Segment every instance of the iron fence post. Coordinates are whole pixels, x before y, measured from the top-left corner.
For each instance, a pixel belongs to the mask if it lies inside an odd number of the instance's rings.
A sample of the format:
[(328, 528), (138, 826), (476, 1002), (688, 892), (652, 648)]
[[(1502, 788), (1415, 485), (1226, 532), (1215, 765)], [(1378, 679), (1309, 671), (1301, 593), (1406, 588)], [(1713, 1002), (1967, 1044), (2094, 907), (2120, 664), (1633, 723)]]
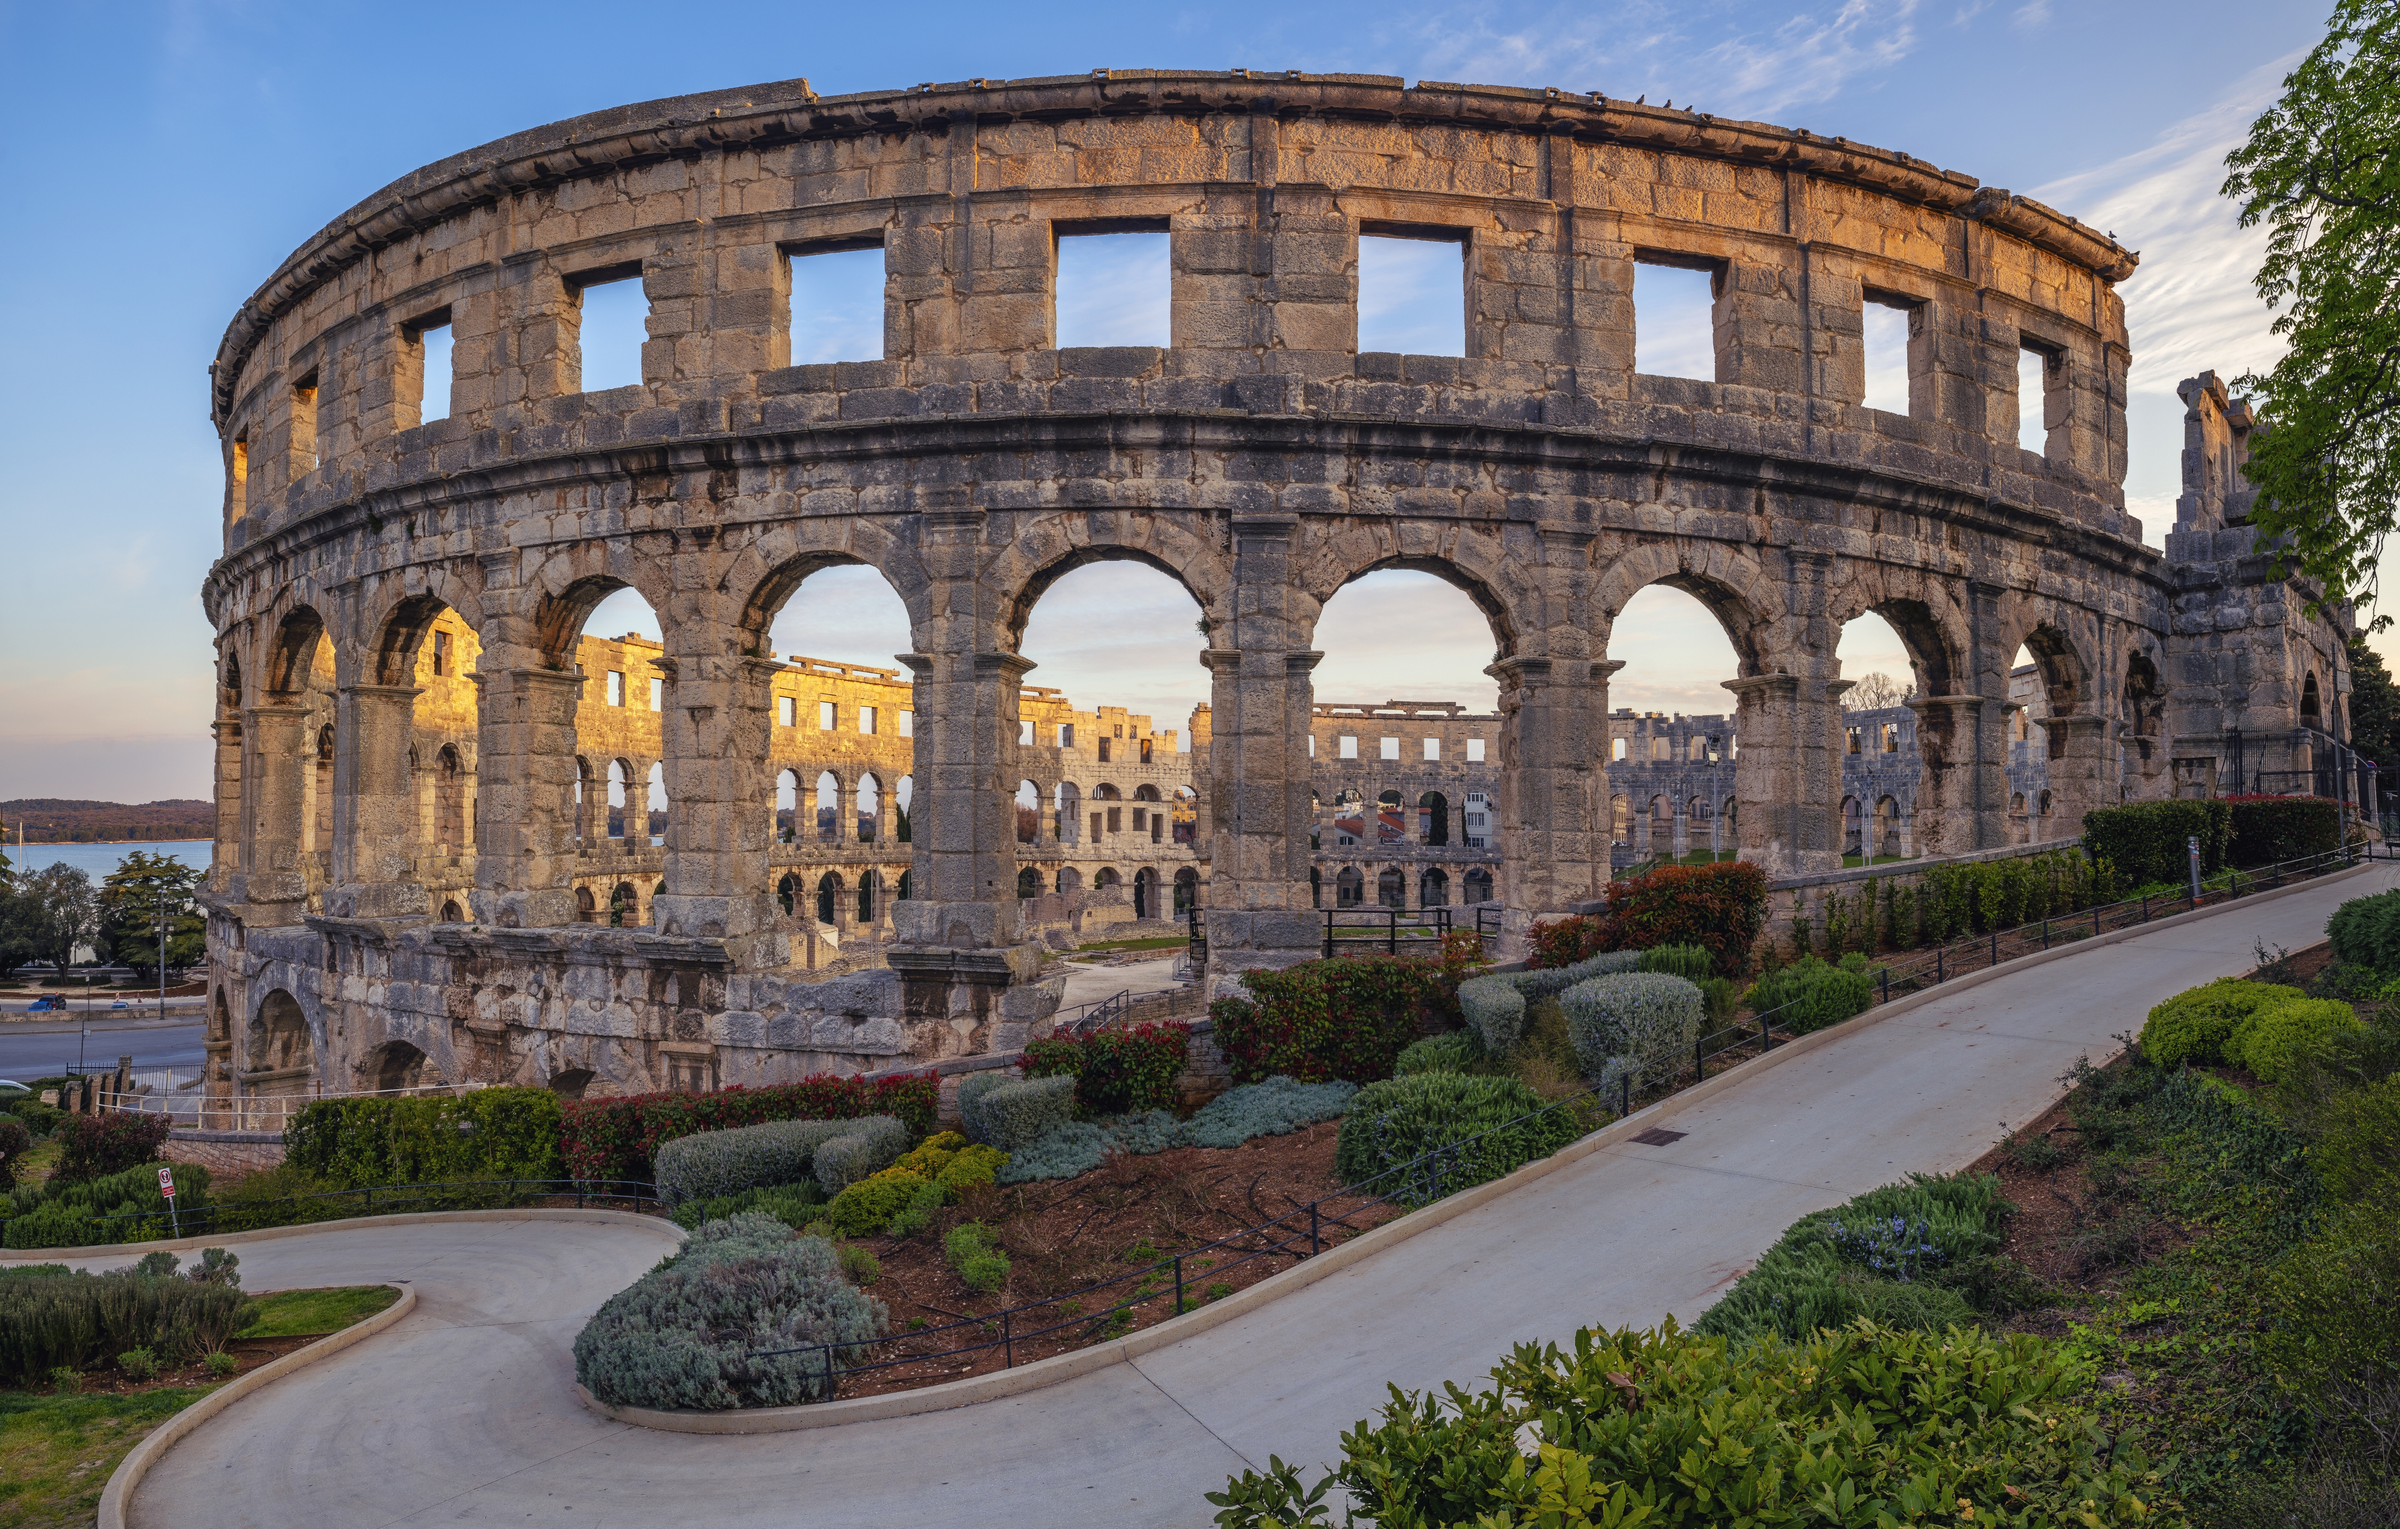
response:
[(1762, 1054), (1771, 1048), (1771, 1038), (1769, 1018), (1763, 1013), (1760, 1017), (1761, 1029)]
[(1936, 985), (1940, 984), (1946, 980), (1945, 969), (1945, 948), (1937, 945), (1936, 952)]
[(2141, 922), (2147, 923), (2149, 918), (2147, 906), (2147, 898), (2146, 893), (2140, 896)]
[(1320, 1202), (1312, 1200), (1309, 1207), (1311, 1224), (1311, 1256), (1315, 1256), (1321, 1249)]
[(2093, 935), (2098, 936), (2101, 932), (2101, 908), (2096, 903), (2093, 908)]
[(1889, 986), (1890, 982), (1890, 968), (1887, 963), (1880, 971), (1882, 997), (1881, 1001), (1888, 1004), (1890, 1000)]
[(1174, 1314), (1180, 1316), (1184, 1311), (1184, 1295), (1183, 1256), (1179, 1254), (1174, 1257), (1174, 1277), (1175, 1295)]
[(1011, 1310), (1003, 1310), (1004, 1352), (1004, 1367), (1013, 1368), (1013, 1323)]
[(1996, 928), (1990, 932), (1990, 956), (1989, 965), (1996, 966), (2000, 959), (1998, 952), (1998, 932)]
[(1695, 1038), (1695, 1060), (1696, 1080), (1705, 1080), (1705, 1058), (1703, 1048), (1704, 1043), (1703, 1039)]
[(1630, 1072), (1620, 1074), (1621, 1099), (1620, 1118), (1624, 1118), (1630, 1115)]
[(2048, 921), (2045, 915), (2042, 924), (2041, 936), (2042, 940), (2042, 949), (2046, 952), (2049, 948), (2049, 936)]

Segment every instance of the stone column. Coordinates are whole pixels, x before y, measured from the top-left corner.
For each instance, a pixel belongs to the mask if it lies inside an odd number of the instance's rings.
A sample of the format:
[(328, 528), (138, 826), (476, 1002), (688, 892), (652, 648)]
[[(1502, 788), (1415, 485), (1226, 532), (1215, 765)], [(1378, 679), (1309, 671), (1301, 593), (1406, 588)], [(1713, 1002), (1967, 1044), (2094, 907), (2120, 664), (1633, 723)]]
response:
[(1690, 852), (1690, 822), (1688, 814), (1688, 801), (1679, 796), (1671, 805), (1674, 809), (1672, 821), (1672, 853), (1679, 862)]
[(1236, 584), (1233, 618), (1213, 634), (1222, 643), (1202, 655), (1213, 676), (1209, 801), (1213, 840), (1206, 926), (1211, 992), (1227, 990), (1243, 970), (1292, 966), (1321, 954), (1321, 922), (1310, 905), (1308, 886), (1309, 761), (1306, 754), (1314, 698), (1309, 675), (1322, 655), (1302, 645), (1312, 603), (1291, 579), (1290, 561), (1297, 517), (1275, 513), (1237, 516), (1234, 521)]
[[(507, 928), (552, 927), (576, 922), (572, 877), (576, 867), (572, 807), (577, 742), (574, 722), (583, 682), (578, 672), (540, 667), (540, 653), (530, 643), (488, 640), (475, 678), (479, 692), (477, 765), (482, 791), (476, 830), (476, 888), (470, 895), (475, 921)], [(628, 786), (627, 843), (642, 835), (644, 785), (638, 777)]]
[(1955, 855), (2005, 846), (2008, 836), (2007, 731), (2003, 699), (1966, 694), (1913, 699), (1907, 703), (1918, 716), (1917, 736), (1923, 773), (1914, 809), (1917, 843), (1927, 856)]
[(653, 661), (665, 674), (662, 748), (671, 780), (664, 864), (665, 893), (655, 899), (654, 925), (660, 935), (724, 940), (737, 968), (782, 966), (788, 959), (788, 937), (780, 930), (767, 872), (767, 823), (756, 808), (762, 794), (772, 797), (768, 758), (772, 718), (771, 681), (781, 666), (761, 659), (725, 655), (705, 622), (678, 625), (678, 654)]
[(1493, 664), (1484, 671), (1499, 681), (1502, 720), (1499, 825), (1502, 834), (1503, 884), (1500, 892), (1512, 936), (1537, 920), (1563, 917), (1576, 904), (1602, 897), (1608, 878), (1608, 782), (1603, 762), (1606, 746), (1606, 678), (1618, 665), (1578, 656), (1551, 658), (1519, 657)]
[(1735, 776), (1740, 858), (1757, 861), (1771, 879), (1840, 869), (1840, 766), (1843, 731), (1838, 698), (1849, 682), (1830, 681), (1821, 674), (1777, 673), (1722, 682), (1737, 698), (1736, 737), (1741, 741)]
[(2114, 759), (2115, 725), (2111, 718), (2077, 714), (2044, 719), (2048, 743), (2047, 785), (2052, 797), (2052, 820), (2045, 834), (2040, 823), (2036, 797), (2036, 838), (2065, 839), (2081, 835), (2084, 814), (2096, 807), (2112, 804), (2118, 794), (2107, 782), (2105, 765)]
[(304, 857), (316, 752), (310, 738), (311, 708), (287, 703), (263, 705), (245, 711), (243, 733), (249, 747), (249, 767), (245, 772), (244, 812), (246, 823), (242, 898), (251, 906), (245, 922), (257, 927), (301, 922), (308, 888)]
[(225, 891), (245, 868), (243, 817), (245, 797), (243, 775), (244, 728), (238, 714), (222, 718), (211, 726), (215, 754), (216, 806), (212, 862), (206, 885), (215, 890)]
[(328, 915), (353, 918), (425, 917), (427, 890), (416, 880), (417, 807), (409, 761), (417, 686), (348, 685), (337, 690), (331, 886), (324, 901)]

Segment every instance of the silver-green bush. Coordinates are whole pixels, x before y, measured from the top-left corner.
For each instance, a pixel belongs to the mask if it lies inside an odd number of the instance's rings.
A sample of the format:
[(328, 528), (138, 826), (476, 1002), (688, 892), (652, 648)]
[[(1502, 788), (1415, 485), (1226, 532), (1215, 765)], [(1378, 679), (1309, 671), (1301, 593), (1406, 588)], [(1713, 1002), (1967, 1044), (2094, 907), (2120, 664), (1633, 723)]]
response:
[(982, 1092), (977, 1100), (977, 1126), (982, 1143), (1012, 1153), (1054, 1128), (1074, 1120), (1076, 1078), (1069, 1074), (1044, 1078), (1015, 1080)]
[[(771, 1215), (745, 1214), (710, 1223), (687, 1239), (682, 1251), (603, 1304), (579, 1335), (574, 1346), (578, 1381), (608, 1404), (666, 1410), (706, 1410), (791, 1405), (824, 1397), (828, 1352), (808, 1345), (863, 1343), (885, 1332), (887, 1309), (843, 1279), (835, 1248), (822, 1237), (799, 1237)], [(864, 1360), (865, 1349), (834, 1349), (830, 1361), (836, 1370)], [(762, 1350), (801, 1349), (798, 1353), (762, 1359)]]
[(1488, 1053), (1505, 1054), (1522, 1038), (1526, 1023), (1526, 997), (1507, 975), (1471, 978), (1459, 983), (1458, 997), (1467, 1025), (1477, 1033)]
[(964, 1133), (973, 1141), (988, 1144), (983, 1125), (982, 1101), (994, 1090), (1022, 1080), (1015, 1070), (996, 1070), (975, 1073), (961, 1080), (956, 1093), (956, 1102)]
[(654, 1180), (662, 1200), (672, 1209), (688, 1200), (733, 1195), (752, 1188), (792, 1184), (809, 1178), (815, 1153), (827, 1142), (856, 1130), (857, 1120), (776, 1121), (754, 1126), (698, 1133), (663, 1144), (653, 1158)]
[(1560, 999), (1572, 1045), (1585, 1078), (1603, 1086), (1612, 1086), (1629, 1073), (1636, 1088), (1669, 1077), (1691, 1052), (1699, 1034), (1705, 1001), (1699, 987), (1685, 979), (1660, 973), (1629, 972), (1589, 979), (1565, 990)]
[(844, 1123), (850, 1128), (817, 1148), (814, 1159), (814, 1177), (829, 1197), (897, 1161), (914, 1143), (907, 1126), (892, 1116), (875, 1115)]

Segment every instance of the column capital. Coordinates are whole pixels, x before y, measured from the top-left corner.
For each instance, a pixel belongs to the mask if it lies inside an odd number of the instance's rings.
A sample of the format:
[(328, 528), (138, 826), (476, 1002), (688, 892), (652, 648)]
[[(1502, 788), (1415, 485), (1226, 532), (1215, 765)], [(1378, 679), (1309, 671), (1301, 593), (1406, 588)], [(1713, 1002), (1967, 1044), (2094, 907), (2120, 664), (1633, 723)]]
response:
[(1721, 682), (1722, 687), (1731, 691), (1739, 698), (1748, 699), (1754, 696), (1763, 696), (1779, 692), (1788, 695), (1796, 694), (1800, 682), (1798, 676), (1780, 672), (1763, 675), (1742, 677)]
[(1592, 661), (1590, 668), (1591, 678), (1595, 681), (1605, 681), (1626, 666), (1626, 661), (1602, 659)]
[(412, 701), (426, 691), (421, 687), (355, 683), (336, 687), (338, 695), (356, 698), (402, 700)]

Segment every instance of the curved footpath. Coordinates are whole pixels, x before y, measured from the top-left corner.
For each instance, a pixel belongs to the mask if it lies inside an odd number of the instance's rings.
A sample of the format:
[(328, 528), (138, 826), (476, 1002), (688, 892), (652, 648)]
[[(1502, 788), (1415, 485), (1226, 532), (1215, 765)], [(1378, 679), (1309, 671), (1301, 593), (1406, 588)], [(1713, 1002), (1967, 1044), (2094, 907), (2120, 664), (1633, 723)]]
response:
[(2338, 902), (2400, 884), (2400, 866), (2370, 870), (1947, 992), (1736, 1084), (1675, 1114), (1669, 1146), (1613, 1145), (1220, 1326), (1129, 1361), (1039, 1391), (944, 1412), (781, 1434), (724, 1437), (653, 1432), (604, 1420), (577, 1404), (570, 1344), (589, 1312), (667, 1251), (664, 1233), (619, 1222), (505, 1219), (340, 1227), (241, 1246), (244, 1282), (257, 1289), (384, 1280), (413, 1282), (418, 1310), (391, 1330), (240, 1401), (168, 1450), (133, 1494), (135, 1528), (557, 1522), (856, 1525), (1207, 1525), (1204, 1493), (1271, 1452), (1312, 1465), (1337, 1454), (1339, 1433), (1381, 1403), (1387, 1381), (1411, 1388), (1477, 1379), (1516, 1341), (1566, 1338), (1577, 1325), (1638, 1326), (1695, 1315), (1796, 1217), (1907, 1173), (1958, 1169), (2049, 1105), (2078, 1054), (2101, 1056), (2163, 996), (2251, 966), (2254, 939), (2298, 949), (2317, 940)]

